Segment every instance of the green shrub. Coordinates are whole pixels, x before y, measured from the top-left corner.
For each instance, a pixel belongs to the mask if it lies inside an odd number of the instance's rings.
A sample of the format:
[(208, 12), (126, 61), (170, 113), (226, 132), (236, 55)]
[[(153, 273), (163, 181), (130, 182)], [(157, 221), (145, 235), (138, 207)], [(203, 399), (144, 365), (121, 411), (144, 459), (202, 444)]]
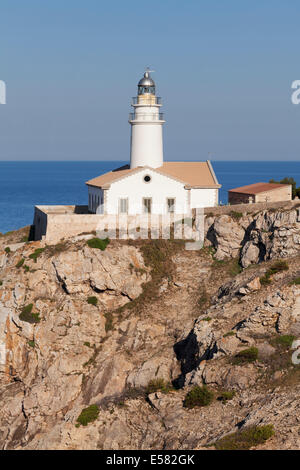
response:
[(25, 260), (23, 257), (16, 265), (17, 268), (21, 268), (23, 265), (25, 261)]
[(208, 295), (205, 287), (202, 287), (201, 290), (201, 294), (197, 302), (197, 305), (201, 310), (205, 308), (209, 304), (210, 300), (210, 299)]
[(98, 302), (98, 301), (97, 297), (91, 296), (93, 297), (88, 297), (87, 301), (89, 305), (90, 304), (96, 306)]
[(39, 248), (35, 250), (34, 253), (30, 254), (29, 257), (29, 258), (34, 260), (35, 264), (37, 261), (37, 259), (40, 255), (45, 249), (46, 248)]
[(23, 267), (25, 272), (29, 272), (30, 270), (29, 266), (28, 265), (24, 265), (24, 267)]
[(25, 322), (33, 324), (41, 322), (40, 321), (39, 314), (37, 313), (32, 313), (33, 305), (34, 304), (29, 304), (23, 308), (21, 313), (19, 316), (20, 320)]
[(219, 395), (218, 400), (222, 401), (223, 403), (227, 403), (226, 402), (233, 399), (235, 395), (236, 394), (234, 390), (230, 391), (225, 391), (221, 392), (220, 397)]
[(289, 266), (287, 262), (285, 261), (279, 261), (275, 263), (268, 269), (267, 273), (270, 275), (273, 275), (279, 272), (281, 272), (289, 270)]
[(104, 251), (110, 242), (109, 238), (102, 239), (96, 238), (94, 238), (89, 240), (88, 239), (87, 243), (90, 248), (101, 249), (99, 250)]
[(185, 398), (183, 406), (187, 408), (201, 407), (210, 405), (212, 402), (214, 398), (214, 396), (213, 392), (209, 390), (206, 386), (206, 385), (201, 386), (203, 387), (195, 386), (188, 392), (188, 393)]
[(231, 266), (229, 269), (229, 274), (233, 277), (237, 276), (239, 274), (243, 271), (243, 269), (239, 263), (239, 261), (240, 260), (236, 259), (232, 261)]
[(164, 393), (167, 393), (173, 389), (173, 385), (161, 378), (157, 378), (150, 381), (146, 389), (146, 394), (149, 394), (154, 393), (158, 391), (160, 391)]
[(83, 409), (81, 413), (77, 419), (77, 427), (81, 426), (79, 425), (85, 426), (94, 421), (98, 418), (99, 413), (99, 409), (98, 405), (95, 404)]
[(229, 215), (235, 220), (238, 220), (243, 217), (243, 213), (234, 211), (231, 211)]
[(107, 312), (103, 314), (106, 320), (105, 327), (106, 332), (113, 330), (113, 316), (112, 312)]
[(275, 343), (279, 345), (284, 347), (289, 348), (291, 347), (293, 343), (296, 338), (295, 336), (291, 335), (283, 335), (275, 338)]
[(28, 343), (29, 346), (33, 348), (35, 347), (35, 342), (33, 340), (29, 340)]
[(230, 331), (222, 336), (225, 338), (228, 337), (234, 336), (237, 334), (233, 331)]
[(260, 281), (261, 285), (270, 285), (272, 281), (270, 277), (271, 276), (266, 273), (265, 275), (260, 278)]
[(5, 251), (8, 255), (11, 251), (10, 247), (6, 247), (5, 250)]
[(207, 316), (207, 317), (200, 319), (203, 321), (209, 322), (213, 319), (211, 317)]
[(273, 425), (266, 425), (262, 426), (252, 426), (228, 435), (213, 444), (217, 450), (248, 450), (258, 445), (266, 442), (270, 438), (274, 435), (274, 430)]
[(251, 348), (243, 350), (239, 352), (235, 355), (233, 359), (233, 363), (236, 365), (246, 363), (250, 363), (255, 362), (258, 358), (258, 349), (255, 347), (251, 347)]
[(1, 279), (0, 281), (0, 286), (4, 285), (3, 284), (3, 281)]
[(292, 285), (300, 285), (300, 277), (299, 277), (295, 279), (289, 284)]
[(287, 262), (285, 261), (279, 261), (275, 263), (266, 271), (266, 272), (264, 276), (260, 278), (260, 281), (262, 285), (268, 285), (272, 283), (271, 276), (272, 276), (277, 273), (289, 270), (289, 266)]

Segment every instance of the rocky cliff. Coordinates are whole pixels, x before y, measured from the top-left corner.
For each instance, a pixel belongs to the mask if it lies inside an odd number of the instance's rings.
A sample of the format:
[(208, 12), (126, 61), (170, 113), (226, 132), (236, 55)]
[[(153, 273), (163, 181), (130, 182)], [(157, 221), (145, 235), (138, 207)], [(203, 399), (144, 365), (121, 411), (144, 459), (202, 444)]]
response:
[[(299, 449), (299, 366), (292, 363), (291, 341), (300, 337), (300, 226), (297, 210), (206, 217), (206, 247), (199, 251), (186, 251), (181, 241), (113, 241), (100, 249), (87, 242), (93, 234), (62, 241), (59, 245), (47, 246), (42, 242), (24, 242), (24, 230), (0, 238), (0, 446), (5, 449), (198, 449), (215, 443), (229, 434), (254, 426), (274, 425), (275, 434), (260, 448), (281, 449)], [(184, 407), (187, 392), (205, 384), (215, 397), (208, 406)]]

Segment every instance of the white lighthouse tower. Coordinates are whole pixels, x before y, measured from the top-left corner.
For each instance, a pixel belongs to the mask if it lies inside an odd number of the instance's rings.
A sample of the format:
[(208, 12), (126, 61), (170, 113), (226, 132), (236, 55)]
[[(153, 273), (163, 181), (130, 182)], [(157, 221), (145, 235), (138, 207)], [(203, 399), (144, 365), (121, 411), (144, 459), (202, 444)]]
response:
[(138, 96), (133, 98), (132, 105), (134, 112), (130, 113), (129, 122), (131, 125), (131, 143), (130, 166), (131, 169), (139, 167), (148, 166), (153, 168), (157, 168), (163, 166), (163, 134), (162, 129), (165, 121), (163, 115), (160, 111), (161, 103), (161, 98), (156, 96), (155, 87), (155, 83), (150, 75), (151, 71), (147, 68), (142, 79), (138, 82)]

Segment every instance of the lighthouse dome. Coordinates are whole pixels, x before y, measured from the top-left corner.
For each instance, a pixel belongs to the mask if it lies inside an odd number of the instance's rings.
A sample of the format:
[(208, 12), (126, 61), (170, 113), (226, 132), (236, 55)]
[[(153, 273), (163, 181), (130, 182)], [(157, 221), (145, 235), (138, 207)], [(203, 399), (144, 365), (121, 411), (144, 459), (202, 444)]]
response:
[(151, 78), (149, 70), (146, 70), (142, 79), (139, 81), (138, 86), (138, 95), (149, 94), (155, 94), (155, 83), (153, 79)]
[(155, 83), (153, 79), (150, 76), (150, 74), (147, 70), (144, 74), (143, 78), (139, 81), (138, 86), (155, 87)]

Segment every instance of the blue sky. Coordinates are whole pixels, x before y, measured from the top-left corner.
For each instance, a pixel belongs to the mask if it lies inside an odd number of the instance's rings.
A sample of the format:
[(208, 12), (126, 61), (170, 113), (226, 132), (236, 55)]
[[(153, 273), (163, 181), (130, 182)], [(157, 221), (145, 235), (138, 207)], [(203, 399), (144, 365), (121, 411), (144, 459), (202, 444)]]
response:
[(0, 105), (0, 160), (129, 160), (130, 127), (127, 121), (130, 108), (130, 98), (136, 94), (136, 85), (146, 65), (154, 67), (158, 93), (162, 96), (167, 120), (164, 130), (165, 160), (299, 160), (300, 150), (300, 105), (296, 106), (291, 103), (291, 83), (300, 77), (299, 57), (300, 37), (299, 29), (300, 0), (226, 0), (154, 0), (147, 2), (132, 0), (63, 0), (25, 0), (1, 0), (0, 15), (0, 79), (7, 83), (7, 105)]

